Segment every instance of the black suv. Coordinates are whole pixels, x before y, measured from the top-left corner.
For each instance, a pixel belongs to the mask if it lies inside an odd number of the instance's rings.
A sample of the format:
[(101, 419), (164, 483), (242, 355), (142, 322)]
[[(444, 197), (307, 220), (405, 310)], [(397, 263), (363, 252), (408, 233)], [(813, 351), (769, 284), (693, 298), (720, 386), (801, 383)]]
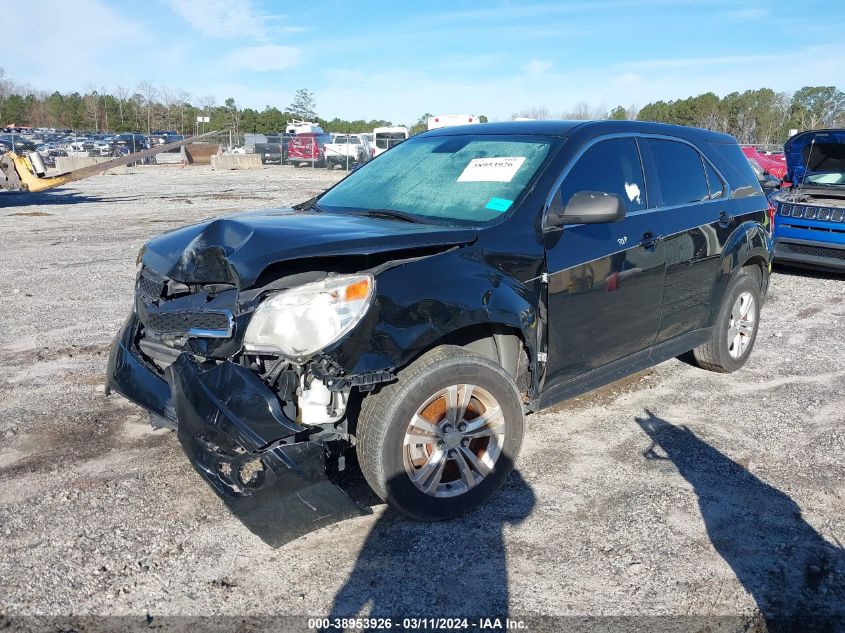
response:
[(326, 192), (293, 208), (235, 214), (170, 232), (152, 240), (141, 250), (134, 308), (111, 350), (107, 385), (154, 413), (154, 424), (172, 426), (194, 467), (252, 530), (276, 544), (307, 530), (365, 510), (334, 484), (353, 450), (370, 487), (394, 508), (414, 518), (436, 521), (468, 511), (495, 493), (508, 476), (521, 445), (524, 415), (691, 350), (701, 367), (725, 373), (741, 368), (753, 348), (770, 269), (771, 249), (766, 197), (734, 138), (697, 129), (638, 122), (556, 122), (544, 120), (447, 128), (417, 135), (366, 164)]

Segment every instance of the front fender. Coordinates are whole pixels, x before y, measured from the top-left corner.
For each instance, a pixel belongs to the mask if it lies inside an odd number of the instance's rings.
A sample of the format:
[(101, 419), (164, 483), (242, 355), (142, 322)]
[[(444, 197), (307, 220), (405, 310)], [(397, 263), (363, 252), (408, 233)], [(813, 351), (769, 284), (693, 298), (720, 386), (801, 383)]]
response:
[[(349, 374), (362, 374), (402, 367), (443, 337), (466, 326), (488, 324), (508, 326), (522, 332), (525, 340), (532, 350), (536, 341), (537, 309), (540, 286), (538, 281), (522, 283), (485, 260), (479, 249), (460, 249), (442, 255), (392, 268), (379, 274), (376, 281), (376, 298), (368, 314), (350, 335), (324, 353)], [(535, 257), (531, 265), (540, 265)]]

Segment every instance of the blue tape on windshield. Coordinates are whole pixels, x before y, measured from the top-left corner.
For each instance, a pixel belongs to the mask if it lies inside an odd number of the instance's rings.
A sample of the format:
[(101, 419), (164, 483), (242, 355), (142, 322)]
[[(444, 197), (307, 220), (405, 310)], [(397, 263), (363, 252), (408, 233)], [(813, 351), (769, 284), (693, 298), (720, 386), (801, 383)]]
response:
[(485, 206), (485, 208), (499, 212), (504, 212), (509, 209), (513, 202), (512, 200), (509, 200), (497, 198), (491, 198)]

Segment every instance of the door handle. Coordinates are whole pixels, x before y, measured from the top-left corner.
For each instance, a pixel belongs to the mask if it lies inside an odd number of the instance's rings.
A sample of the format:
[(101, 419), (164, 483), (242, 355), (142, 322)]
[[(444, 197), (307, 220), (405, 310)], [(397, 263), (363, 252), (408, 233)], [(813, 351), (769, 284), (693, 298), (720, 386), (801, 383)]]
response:
[(734, 218), (724, 210), (720, 212), (719, 217), (718, 223), (721, 228), (726, 228), (730, 225)]
[(652, 249), (664, 238), (660, 235), (656, 235), (651, 232), (646, 232), (643, 237), (639, 244), (642, 249), (648, 250)]

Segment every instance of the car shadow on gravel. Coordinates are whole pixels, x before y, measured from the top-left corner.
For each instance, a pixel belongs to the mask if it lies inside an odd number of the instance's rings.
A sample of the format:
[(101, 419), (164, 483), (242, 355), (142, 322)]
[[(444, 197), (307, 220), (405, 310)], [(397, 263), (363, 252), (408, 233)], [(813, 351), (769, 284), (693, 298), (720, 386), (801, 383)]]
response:
[(800, 507), (786, 494), (766, 483), (698, 437), (686, 427), (674, 425), (646, 410), (647, 416), (635, 420), (653, 442), (643, 454), (648, 460), (670, 460), (698, 495), (699, 507), (712, 545), (732, 569), (747, 592), (752, 595), (765, 621), (767, 633), (827, 631), (845, 631), (845, 552), (842, 547), (831, 544), (803, 518)]
[(39, 206), (69, 205), (91, 203), (136, 201), (141, 199), (137, 196), (109, 196), (105, 198), (98, 196), (87, 195), (72, 191), (66, 191), (58, 189), (45, 192), (4, 192), (0, 193), (0, 209)]
[(430, 523), (409, 520), (388, 508), (371, 529), (359, 553), (354, 567), (347, 580), (334, 597), (330, 618), (360, 617), (365, 612), (370, 618), (389, 617), (507, 617), (509, 601), (507, 565), (503, 541), (503, 531), (506, 525), (518, 525), (530, 515), (535, 505), (534, 492), (515, 469), (501, 490), (478, 510), (454, 520)]

